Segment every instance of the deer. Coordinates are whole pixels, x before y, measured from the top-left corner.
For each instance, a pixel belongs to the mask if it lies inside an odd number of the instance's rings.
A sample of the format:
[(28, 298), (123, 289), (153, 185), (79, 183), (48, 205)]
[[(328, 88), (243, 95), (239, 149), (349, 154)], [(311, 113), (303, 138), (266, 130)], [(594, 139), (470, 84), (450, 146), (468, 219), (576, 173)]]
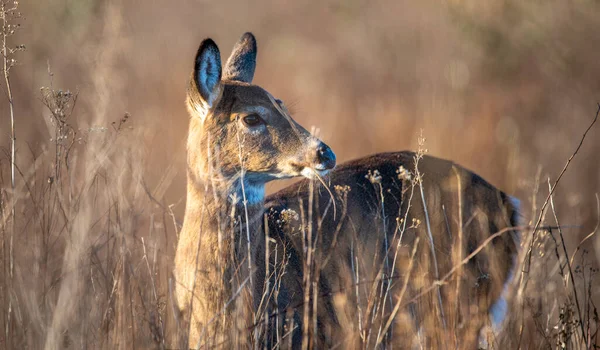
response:
[[(367, 156), (336, 166), (336, 156), (332, 149), (294, 120), (284, 103), (253, 82), (258, 47), (252, 33), (246, 33), (238, 41), (223, 67), (219, 50), (212, 38), (203, 40), (196, 53), (186, 99), (190, 120), (187, 143), (187, 197), (183, 226), (179, 234), (174, 266), (175, 293), (184, 348), (218, 347), (311, 348), (368, 348), (375, 347), (476, 348), (481, 342), (486, 326), (498, 331), (506, 315), (519, 247), (519, 202), (469, 170), (450, 161), (430, 156), (421, 150), (384, 153)], [(265, 186), (269, 181), (294, 177), (305, 179), (265, 197)]]

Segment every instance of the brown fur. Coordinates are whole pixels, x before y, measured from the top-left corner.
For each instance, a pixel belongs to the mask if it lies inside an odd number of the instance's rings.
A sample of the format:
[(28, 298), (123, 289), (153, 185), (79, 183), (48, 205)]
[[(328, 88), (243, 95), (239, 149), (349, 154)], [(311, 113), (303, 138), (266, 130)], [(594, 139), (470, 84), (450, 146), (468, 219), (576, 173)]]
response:
[[(284, 107), (261, 88), (250, 84), (254, 71), (256, 48), (254, 37), (246, 33), (234, 50), (222, 77), (218, 50), (212, 41), (203, 41), (196, 58), (187, 101), (191, 116), (188, 143), (188, 193), (184, 223), (179, 239), (175, 262), (176, 294), (189, 346), (245, 347), (252, 343), (269, 347), (286, 344), (296, 347), (373, 347), (379, 338), (383, 344), (397, 344), (401, 347), (475, 347), (481, 328), (486, 324), (490, 306), (499, 298), (518, 247), (510, 232), (496, 238), (439, 289), (428, 288), (493, 233), (515, 225), (517, 210), (506, 195), (473, 173), (451, 162), (426, 156), (417, 163), (423, 182), (417, 182), (415, 154), (410, 152), (388, 153), (364, 158), (339, 166), (326, 180), (334, 194), (332, 198), (320, 184), (305, 180), (263, 200), (264, 184), (276, 178), (299, 176), (305, 168), (315, 169), (320, 163), (315, 150), (325, 146), (292, 120)], [(264, 123), (256, 133), (242, 123), (242, 117), (256, 112), (258, 107)], [(386, 334), (378, 334), (398, 301), (405, 305), (396, 316), (393, 326)], [(399, 299), (405, 280), (407, 284), (406, 293)]]
[[(277, 239), (280, 257), (285, 253), (289, 256), (277, 306), (280, 315), (293, 308), (300, 320), (304, 318), (303, 281), (306, 257), (303, 241), (308, 234), (310, 223), (316, 244), (314, 270), (320, 283), (317, 294), (316, 335), (310, 330), (307, 334), (318, 347), (373, 347), (378, 335), (364, 331), (362, 340), (358, 329), (359, 309), (364, 323), (371, 323), (370, 329), (375, 331), (386, 321), (393, 307), (387, 299), (383, 317), (374, 315), (371, 292), (380, 290), (382, 283), (378, 275), (393, 276), (391, 290), (393, 303), (397, 303), (417, 236), (419, 241), (403, 304), (409, 305), (396, 318), (392, 338), (383, 342), (404, 348), (420, 345), (430, 348), (476, 348), (480, 330), (488, 321), (488, 309), (499, 298), (517, 252), (516, 231), (509, 231), (495, 239), (470, 261), (441, 288), (444, 316), (440, 313), (437, 290), (433, 289), (415, 300), (410, 299), (437, 281), (422, 203), (427, 206), (440, 279), (491, 235), (503, 229), (515, 226), (517, 211), (506, 195), (475, 174), (451, 162), (427, 156), (420, 159), (418, 166), (423, 178), (424, 202), (416, 186), (411, 200), (412, 183), (400, 177), (397, 171), (401, 166), (409, 171), (414, 180), (415, 153), (399, 152), (374, 155), (343, 164), (331, 173), (327, 183), (333, 188), (348, 186), (350, 192), (339, 191), (334, 195), (338, 210), (335, 217), (328, 196), (320, 185), (312, 185), (315, 192), (311, 206), (311, 183), (306, 180), (285, 189), (267, 198), (266, 211), (269, 217), (269, 234)], [(385, 237), (389, 238), (387, 256), (391, 259), (398, 254), (394, 271), (385, 266)], [(286, 208), (303, 214), (298, 221), (281, 219)], [(401, 231), (396, 218), (406, 218), (409, 222), (399, 245)], [(381, 175), (380, 182), (372, 183), (368, 177), (376, 169)], [(360, 274), (360, 297), (356, 296), (356, 263)], [(419, 328), (425, 336), (420, 340), (415, 339)], [(411, 229), (413, 218), (421, 221)], [(307, 217), (312, 206), (312, 219)], [(274, 266), (282, 263), (271, 261)]]

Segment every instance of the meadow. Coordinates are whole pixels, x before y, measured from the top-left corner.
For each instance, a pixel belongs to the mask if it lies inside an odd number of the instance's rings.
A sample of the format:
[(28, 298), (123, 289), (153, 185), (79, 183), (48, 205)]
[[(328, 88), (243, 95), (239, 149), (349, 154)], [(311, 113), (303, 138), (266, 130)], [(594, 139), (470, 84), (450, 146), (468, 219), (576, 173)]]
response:
[[(287, 103), (295, 120), (309, 129), (314, 125), (322, 139), (335, 151), (339, 163), (377, 152), (420, 148), (428, 154), (454, 160), (521, 201), (524, 240), (505, 329), (488, 343), (490, 348), (575, 349), (600, 348), (598, 306), (600, 296), (598, 279), (600, 204), (600, 125), (596, 121), (600, 98), (600, 33), (600, 4), (594, 1), (542, 2), (509, 0), (495, 1), (262, 1), (254, 5), (239, 1), (149, 1), (51, 0), (19, 2), (18, 11), (11, 11), (14, 1), (0, 0), (3, 5), (3, 68), (0, 103), (0, 348), (177, 348), (182, 331), (175, 318), (173, 261), (186, 203), (186, 137), (189, 118), (184, 102), (193, 56), (202, 38), (211, 37), (228, 49), (247, 30), (258, 38), (259, 56), (254, 81)], [(274, 192), (296, 180), (272, 182), (267, 191)]]

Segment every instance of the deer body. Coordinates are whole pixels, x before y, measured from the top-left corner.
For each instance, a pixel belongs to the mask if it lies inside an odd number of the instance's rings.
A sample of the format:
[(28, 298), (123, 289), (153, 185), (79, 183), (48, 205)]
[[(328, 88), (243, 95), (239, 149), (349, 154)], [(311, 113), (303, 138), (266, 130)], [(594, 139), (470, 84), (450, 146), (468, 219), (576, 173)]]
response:
[[(518, 236), (512, 228), (518, 225), (518, 202), (495, 188), (475, 174), (449, 161), (427, 156), (421, 158), (418, 165), (423, 184), (415, 184), (415, 152), (398, 152), (378, 154), (342, 164), (329, 174), (328, 185), (337, 189), (333, 196), (337, 206), (337, 214), (333, 212), (332, 198), (326, 194), (318, 195), (323, 189), (305, 180), (268, 197), (265, 206), (269, 219), (268, 234), (277, 242), (278, 256), (287, 256), (287, 262), (271, 261), (272, 266), (286, 266), (276, 312), (269, 312), (284, 317), (286, 308), (309, 313), (310, 329), (302, 335), (321, 347), (374, 347), (376, 343), (393, 344), (402, 348), (421, 346), (425, 348), (475, 348), (478, 344), (481, 329), (491, 321), (499, 324), (503, 317), (503, 291), (512, 271), (518, 250)], [(303, 281), (307, 270), (307, 237), (311, 233), (313, 245), (312, 278), (318, 281), (320, 287), (309, 295), (318, 302), (304, 310), (306, 285)], [(505, 230), (504, 234), (495, 238), (444, 283), (439, 292), (433, 286), (493, 234)], [(379, 333), (384, 326), (397, 302), (405, 307), (395, 314), (391, 338)], [(299, 213), (300, 218), (289, 220), (289, 210)], [(291, 293), (299, 288), (304, 293)]]
[[(489, 322), (489, 313), (496, 314), (517, 253), (516, 231), (509, 229), (515, 225), (518, 211), (515, 201), (473, 173), (449, 161), (407, 152), (380, 154), (353, 161), (335, 168), (335, 156), (331, 149), (292, 120), (283, 103), (252, 83), (256, 57), (255, 38), (247, 32), (239, 41), (222, 69), (218, 47), (208, 38), (199, 47), (186, 100), (191, 116), (188, 140), (188, 179), (186, 211), (175, 260), (176, 295), (189, 347), (231, 346), (301, 347), (372, 347), (377, 345), (475, 347), (482, 327)], [(304, 175), (307, 179), (264, 199), (264, 185), (270, 180)], [(505, 230), (490, 240), (491, 235)]]

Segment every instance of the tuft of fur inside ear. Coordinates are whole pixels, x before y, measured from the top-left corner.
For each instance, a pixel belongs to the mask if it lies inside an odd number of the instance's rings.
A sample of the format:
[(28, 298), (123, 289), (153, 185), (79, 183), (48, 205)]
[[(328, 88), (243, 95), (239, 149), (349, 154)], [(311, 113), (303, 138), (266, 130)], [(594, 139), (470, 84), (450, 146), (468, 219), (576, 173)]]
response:
[(251, 83), (253, 79), (256, 65), (257, 47), (256, 40), (253, 34), (247, 31), (239, 40), (236, 44), (226, 64), (224, 78), (226, 80), (238, 81), (247, 83)]
[(221, 79), (222, 71), (220, 52), (215, 42), (211, 39), (205, 39), (200, 45), (195, 60), (194, 71), (193, 78), (198, 91), (201, 97), (209, 108), (213, 107), (214, 102), (219, 94), (219, 87)]

